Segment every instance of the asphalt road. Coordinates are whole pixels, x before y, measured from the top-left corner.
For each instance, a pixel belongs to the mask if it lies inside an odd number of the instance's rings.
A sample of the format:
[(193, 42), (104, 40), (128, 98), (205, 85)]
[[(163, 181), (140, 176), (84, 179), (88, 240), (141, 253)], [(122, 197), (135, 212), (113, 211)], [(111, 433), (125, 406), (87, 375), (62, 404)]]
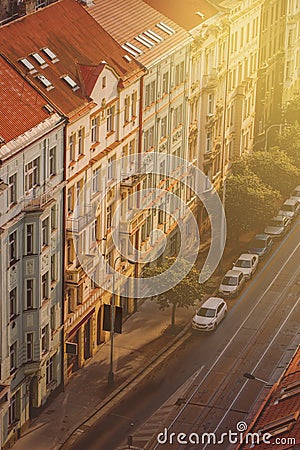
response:
[[(243, 372), (250, 372), (265, 380), (269, 380), (273, 371), (299, 329), (300, 317), (300, 282), (300, 222), (298, 221), (287, 236), (275, 246), (270, 255), (261, 264), (254, 278), (246, 284), (245, 289), (236, 300), (228, 300), (229, 312), (226, 318), (214, 333), (192, 333), (188, 340), (159, 367), (154, 371), (103, 418), (91, 427), (83, 427), (81, 437), (72, 445), (72, 449), (99, 450), (113, 450), (124, 447), (128, 435), (133, 435), (134, 439), (133, 444), (138, 448), (145, 445), (151, 434), (163, 431), (166, 412), (171, 414), (167, 422), (170, 432), (181, 433), (192, 433), (215, 432), (218, 436), (229, 429), (236, 431), (237, 423), (244, 420), (263, 386), (261, 382), (245, 380)], [(198, 376), (182, 394), (184, 400), (180, 405), (171, 411), (168, 404), (163, 408), (159, 408), (176, 391), (198, 371)], [(148, 449), (188, 449), (213, 448), (213, 446), (180, 445), (175, 442), (169, 445), (156, 445), (155, 439)], [(229, 448), (226, 443), (217, 448)], [(152, 419), (147, 419), (154, 413)]]

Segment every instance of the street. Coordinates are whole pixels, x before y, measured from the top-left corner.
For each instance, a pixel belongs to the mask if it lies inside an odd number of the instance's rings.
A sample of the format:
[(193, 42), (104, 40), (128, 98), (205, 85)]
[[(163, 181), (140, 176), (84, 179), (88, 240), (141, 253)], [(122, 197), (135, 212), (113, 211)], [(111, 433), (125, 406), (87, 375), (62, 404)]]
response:
[[(300, 224), (298, 220), (294, 225), (288, 236), (275, 245), (270, 255), (262, 262), (253, 280), (249, 281), (240, 296), (235, 300), (227, 300), (229, 311), (225, 319), (214, 333), (191, 333), (189, 338), (166, 362), (156, 369), (104, 418), (91, 427), (81, 427), (82, 435), (72, 447), (73, 449), (110, 450), (126, 447), (127, 435), (133, 435), (133, 445), (137, 448), (143, 448), (151, 438), (168, 427), (170, 432), (181, 433), (192, 433), (215, 432), (218, 436), (229, 429), (236, 432), (236, 423), (244, 420), (250, 409), (263, 387), (263, 383), (256, 381), (247, 381), (242, 374), (246, 372), (253, 373), (264, 380), (268, 381), (282, 356), (299, 330), (300, 313), (299, 308), (299, 292)], [(198, 375), (190, 384), (186, 392), (181, 393), (182, 401), (174, 408), (167, 407), (160, 409), (161, 405), (197, 371)], [(213, 446), (199, 446), (175, 443), (156, 446), (156, 437), (146, 448), (157, 449), (186, 449), (213, 448)], [(229, 443), (225, 443), (217, 448), (227, 448)], [(151, 419), (147, 420), (155, 411), (159, 411)]]

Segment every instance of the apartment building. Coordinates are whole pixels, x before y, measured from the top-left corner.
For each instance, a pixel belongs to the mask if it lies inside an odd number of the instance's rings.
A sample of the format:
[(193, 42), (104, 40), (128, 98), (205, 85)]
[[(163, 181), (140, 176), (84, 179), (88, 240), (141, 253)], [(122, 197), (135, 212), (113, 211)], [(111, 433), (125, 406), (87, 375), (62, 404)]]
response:
[(285, 65), (284, 70), (283, 93), (283, 104), (290, 100), (295, 95), (299, 95), (300, 91), (300, 2), (296, 0), (289, 0), (287, 6), (286, 32), (285, 37)]
[(282, 123), (282, 108), (283, 86), (285, 79), (285, 75), (284, 71), (285, 61), (286, 25), (287, 15), (287, 0), (264, 0), (262, 7), (261, 15), (260, 38), (257, 89), (255, 129), (255, 135), (256, 139), (255, 146), (258, 149), (264, 147), (266, 138), (271, 145), (272, 139), (279, 128), (274, 125)]
[[(168, 254), (175, 254), (180, 244), (176, 226), (177, 218), (163, 211), (166, 205), (166, 191), (173, 193), (186, 202), (191, 202), (194, 198), (190, 190), (185, 188), (184, 184), (170, 176), (177, 168), (169, 166), (168, 155), (178, 156), (186, 159), (188, 154), (188, 98), (189, 86), (190, 46), (192, 39), (188, 32), (160, 12), (141, 0), (131, 0), (125, 3), (120, 0), (114, 1), (95, 0), (93, 5), (85, 9), (132, 57), (146, 68), (147, 72), (144, 77), (140, 104), (141, 118), (141, 132), (140, 149), (145, 170), (148, 174), (144, 179), (140, 189), (145, 191), (158, 188), (165, 193), (153, 200), (152, 192), (140, 197), (138, 206), (144, 209), (140, 214), (138, 220), (131, 220), (127, 216), (128, 230), (136, 248), (141, 251), (141, 262), (146, 261), (147, 255), (154, 250), (156, 239), (150, 232), (154, 229), (162, 231), (168, 238)], [(133, 192), (128, 187), (126, 195)], [(180, 215), (178, 206), (176, 215)]]
[(1, 293), (0, 312), (0, 448), (8, 448), (27, 426), (35, 411), (45, 403), (53, 390), (62, 384), (63, 340), (62, 326), (63, 322), (62, 306), (63, 302), (63, 216), (64, 118), (54, 110), (40, 94), (1, 56), (0, 61), (0, 207), (0, 289)]
[[(98, 259), (104, 242), (104, 252), (112, 266), (117, 253), (112, 241), (113, 220), (118, 221), (117, 207), (121, 197), (120, 186), (121, 168), (119, 162), (123, 152), (127, 150), (133, 154), (137, 151), (139, 136), (139, 113), (140, 79), (144, 72), (140, 65), (131, 59), (127, 51), (114, 41), (78, 3), (72, 0), (63, 0), (3, 26), (0, 30), (1, 50), (13, 63), (67, 119), (65, 138), (66, 157), (65, 164), (66, 189), (65, 208), (66, 224), (65, 247), (65, 295), (64, 312), (65, 350), (64, 373), (65, 381), (92, 356), (109, 334), (102, 329), (103, 302), (110, 302), (111, 295), (107, 290), (111, 289), (112, 275), (106, 272), (104, 262)], [(127, 280), (123, 301), (128, 309), (133, 308), (130, 298), (130, 281)], [(123, 270), (130, 276), (135, 268), (127, 265)], [(130, 170), (123, 166), (123, 171)]]

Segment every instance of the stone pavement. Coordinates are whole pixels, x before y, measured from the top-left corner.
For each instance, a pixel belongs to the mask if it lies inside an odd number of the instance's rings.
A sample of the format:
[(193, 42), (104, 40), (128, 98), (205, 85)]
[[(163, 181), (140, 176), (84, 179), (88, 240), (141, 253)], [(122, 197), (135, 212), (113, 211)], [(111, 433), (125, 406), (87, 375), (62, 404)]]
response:
[[(40, 415), (32, 421), (31, 426), (15, 445), (14, 450), (47, 450), (58, 449), (71, 433), (101, 405), (107, 397), (113, 393), (113, 389), (109, 388), (107, 382), (109, 368), (110, 346), (110, 340), (102, 346), (94, 357), (80, 370), (73, 376), (63, 392), (59, 393), (46, 407)], [(114, 346), (114, 353), (115, 391), (119, 390), (122, 384), (146, 366), (167, 346), (177, 337), (169, 333), (171, 310), (160, 311), (154, 301), (146, 300), (139, 308), (123, 325), (123, 334), (115, 335)], [(194, 313), (195, 308), (188, 309), (177, 309), (177, 334), (190, 321)]]

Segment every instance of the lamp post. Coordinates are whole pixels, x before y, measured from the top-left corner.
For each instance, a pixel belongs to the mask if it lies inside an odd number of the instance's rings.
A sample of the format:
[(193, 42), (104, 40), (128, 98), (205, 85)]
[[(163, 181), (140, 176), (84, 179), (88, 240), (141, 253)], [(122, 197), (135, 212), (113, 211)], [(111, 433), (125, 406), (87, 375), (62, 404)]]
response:
[[(117, 261), (122, 259), (122, 258), (121, 254), (115, 258), (113, 266), (112, 292), (113, 290), (111, 301), (111, 312), (110, 331), (110, 367), (108, 375), (108, 385), (112, 387), (113, 387), (115, 383), (114, 382), (113, 358), (114, 350), (114, 333), (115, 311), (115, 277), (116, 265)], [(134, 261), (130, 261), (128, 258), (127, 260), (130, 264), (134, 264)]]
[(285, 127), (291, 125), (287, 123), (280, 123), (278, 124), (273, 124), (269, 126), (266, 130), (265, 135), (265, 143), (264, 150), (267, 151), (268, 138), (268, 134), (271, 129), (275, 127), (279, 127), (280, 130), (279, 130), (281, 134), (282, 127)]
[(269, 382), (267, 381), (257, 377), (250, 373), (245, 373), (242, 375), (246, 378), (250, 380), (254, 380), (259, 381), (265, 384), (266, 384)]

